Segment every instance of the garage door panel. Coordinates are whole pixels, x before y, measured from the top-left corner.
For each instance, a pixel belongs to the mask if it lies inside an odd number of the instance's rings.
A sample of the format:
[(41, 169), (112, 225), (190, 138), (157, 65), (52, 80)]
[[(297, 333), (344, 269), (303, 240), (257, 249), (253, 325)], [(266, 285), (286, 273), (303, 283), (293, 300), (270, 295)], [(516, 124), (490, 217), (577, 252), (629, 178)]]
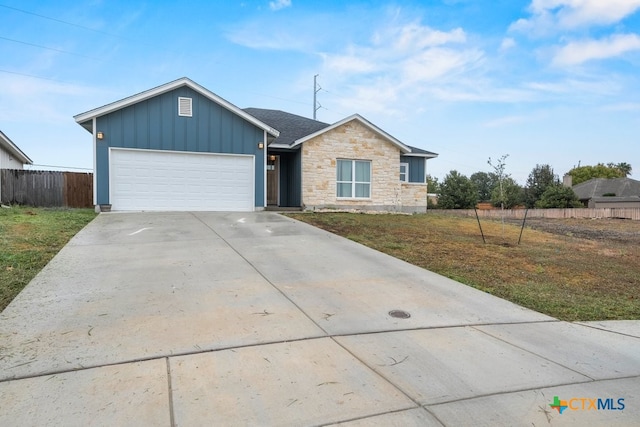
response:
[(252, 156), (224, 155), (162, 151), (112, 149), (110, 153), (111, 175), (111, 202), (113, 210), (196, 210), (229, 211), (250, 211), (254, 209), (254, 176)]

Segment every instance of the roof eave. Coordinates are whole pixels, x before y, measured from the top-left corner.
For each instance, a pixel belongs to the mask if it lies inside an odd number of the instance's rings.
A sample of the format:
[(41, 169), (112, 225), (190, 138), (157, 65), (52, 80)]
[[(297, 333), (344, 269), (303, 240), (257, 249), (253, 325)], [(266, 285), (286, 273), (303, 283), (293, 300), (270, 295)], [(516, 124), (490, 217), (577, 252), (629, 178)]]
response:
[(30, 165), (34, 162), (5, 134), (0, 130), (0, 145), (3, 147), (21, 161), (21, 163)]
[(434, 153), (405, 153), (407, 154), (403, 154), (403, 156), (410, 157), (423, 157), (428, 159), (433, 158), (437, 158), (438, 156), (438, 154)]
[(186, 86), (222, 106), (228, 110), (241, 117), (275, 137), (279, 137), (279, 132), (251, 115), (188, 78), (184, 77), (168, 83), (122, 99), (103, 106), (74, 116), (75, 121), (86, 129), (92, 132), (85, 124), (95, 118), (143, 101), (178, 88)]

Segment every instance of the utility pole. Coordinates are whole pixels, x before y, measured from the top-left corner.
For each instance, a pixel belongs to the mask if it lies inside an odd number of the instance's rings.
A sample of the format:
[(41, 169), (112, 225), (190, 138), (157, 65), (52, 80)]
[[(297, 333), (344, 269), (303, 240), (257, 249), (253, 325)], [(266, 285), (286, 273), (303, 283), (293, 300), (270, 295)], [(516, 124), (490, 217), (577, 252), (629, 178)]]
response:
[(318, 83), (317, 82), (318, 73), (314, 76), (314, 84), (313, 105), (313, 119), (316, 120), (316, 115), (317, 111), (321, 108), (321, 106), (319, 102), (317, 102), (317, 93), (322, 89)]

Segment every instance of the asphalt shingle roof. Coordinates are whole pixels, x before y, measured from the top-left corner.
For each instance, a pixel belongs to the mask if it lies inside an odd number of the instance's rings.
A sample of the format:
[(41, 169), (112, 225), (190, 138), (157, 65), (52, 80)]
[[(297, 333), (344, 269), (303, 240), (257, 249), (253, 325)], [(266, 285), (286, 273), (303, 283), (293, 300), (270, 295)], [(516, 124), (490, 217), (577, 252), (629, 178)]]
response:
[(249, 114), (280, 132), (280, 136), (273, 141), (273, 143), (291, 145), (297, 140), (325, 128), (330, 126), (329, 124), (297, 115), (278, 110), (263, 109), (255, 108), (245, 108), (244, 111)]
[(407, 146), (411, 149), (411, 153), (413, 154), (417, 154), (433, 156), (435, 157), (439, 155), (436, 153), (425, 150), (411, 146)]
[(640, 181), (635, 180), (628, 178), (614, 178), (610, 179), (602, 178), (595, 178), (573, 186), (573, 189), (579, 199), (583, 200), (597, 197), (601, 197), (605, 194), (614, 194), (618, 197), (623, 197), (640, 196)]
[[(331, 126), (330, 124), (311, 119), (279, 110), (264, 109), (256, 108), (246, 108), (242, 110), (264, 123), (280, 132), (280, 136), (271, 143), (292, 146), (295, 141), (309, 135)], [(436, 153), (409, 146), (412, 154), (424, 157), (438, 157)]]

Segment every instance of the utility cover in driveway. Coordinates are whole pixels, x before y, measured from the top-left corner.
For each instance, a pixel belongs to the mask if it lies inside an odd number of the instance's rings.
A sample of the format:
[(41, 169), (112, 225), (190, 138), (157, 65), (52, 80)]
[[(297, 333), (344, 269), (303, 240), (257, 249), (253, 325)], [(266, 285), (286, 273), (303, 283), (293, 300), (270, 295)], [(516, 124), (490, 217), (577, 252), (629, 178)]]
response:
[(247, 155), (235, 155), (165, 151), (110, 149), (111, 202), (113, 210), (186, 211), (252, 211), (254, 207), (254, 157)]

